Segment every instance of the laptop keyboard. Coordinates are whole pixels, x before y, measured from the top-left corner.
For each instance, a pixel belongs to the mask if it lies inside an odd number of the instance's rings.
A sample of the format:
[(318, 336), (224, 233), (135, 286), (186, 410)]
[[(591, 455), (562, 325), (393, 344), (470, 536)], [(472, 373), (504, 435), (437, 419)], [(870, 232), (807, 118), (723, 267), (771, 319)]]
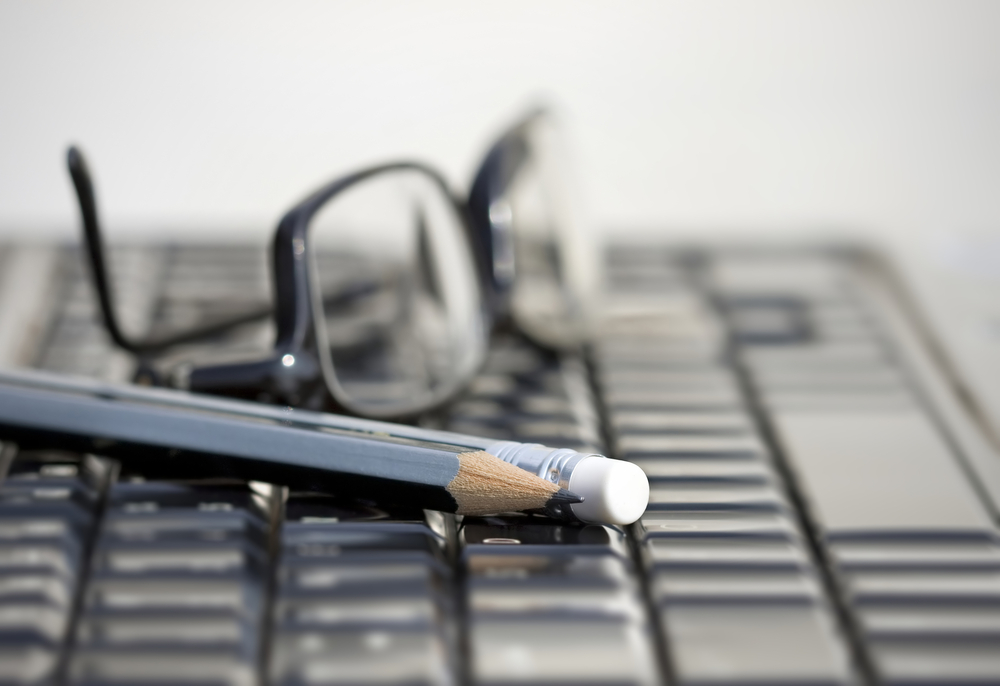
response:
[[(98, 457), (3, 449), (0, 489), (0, 683), (143, 684), (1000, 684), (1000, 546), (991, 498), (871, 292), (858, 255), (829, 251), (681, 251), (647, 246), (609, 250), (607, 322), (585, 354), (556, 356), (510, 334), (497, 337), (482, 373), (461, 401), (425, 422), (448, 430), (601, 452), (638, 463), (651, 479), (650, 508), (631, 527), (576, 526), (523, 515), (462, 518), (234, 480), (155, 481)], [(66, 250), (31, 248), (32, 264), (12, 297), (9, 277), (0, 286), (1, 321), (24, 335), (0, 337), (0, 361), (124, 381), (136, 374), (135, 362), (109, 346), (77, 256)], [(266, 303), (269, 291), (263, 252), (249, 247), (131, 248), (118, 252), (120, 312), (131, 331), (167, 328)], [(253, 355), (268, 349), (273, 331), (264, 321), (174, 356)], [(3, 265), (22, 264), (28, 248), (0, 248)]]

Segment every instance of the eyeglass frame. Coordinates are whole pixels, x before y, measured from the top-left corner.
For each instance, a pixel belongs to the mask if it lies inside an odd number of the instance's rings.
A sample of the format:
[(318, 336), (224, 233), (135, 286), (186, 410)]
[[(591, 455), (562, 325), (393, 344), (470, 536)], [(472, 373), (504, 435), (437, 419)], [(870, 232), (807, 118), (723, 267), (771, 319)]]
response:
[(506, 131), (489, 150), (477, 172), (465, 204), (452, 193), (442, 175), (426, 164), (409, 160), (381, 164), (342, 176), (314, 191), (283, 216), (271, 242), (274, 294), (274, 304), (171, 335), (139, 341), (127, 335), (119, 324), (114, 307), (92, 180), (82, 153), (74, 145), (67, 150), (67, 164), (80, 206), (84, 241), (104, 324), (115, 345), (138, 356), (158, 353), (176, 345), (196, 341), (272, 315), (277, 328), (271, 356), (257, 361), (194, 367), (174, 377), (174, 384), (189, 390), (387, 419), (409, 419), (443, 404), (459, 394), (472, 376), (435, 395), (435, 400), (402, 413), (359, 412), (340, 399), (331, 388), (331, 375), (324, 368), (324, 358), (318, 351), (316, 308), (307, 244), (310, 221), (324, 205), (341, 192), (375, 175), (407, 169), (425, 174), (450, 201), (465, 230), (480, 283), (483, 322), (486, 332), (509, 319), (509, 298), (513, 277), (503, 279), (498, 265), (506, 258), (502, 251), (514, 249), (511, 225), (496, 221), (489, 212), (495, 200), (500, 199), (532, 153), (526, 138), (527, 127), (546, 112), (537, 109)]
[[(274, 270), (276, 339), (272, 356), (257, 363), (196, 368), (188, 375), (186, 387), (194, 391), (224, 392), (228, 395), (238, 395), (246, 387), (267, 393), (284, 404), (312, 406), (321, 404), (320, 397), (302, 397), (302, 389), (312, 389), (318, 394), (327, 391), (327, 409), (357, 414), (358, 410), (337, 396), (333, 389), (337, 387), (336, 377), (325, 365), (330, 361), (317, 351), (320, 341), (317, 312), (320, 300), (316, 294), (308, 247), (310, 223), (318, 211), (340, 193), (365, 180), (387, 172), (414, 170), (429, 178), (450, 202), (468, 235), (468, 222), (464, 208), (451, 193), (443, 177), (429, 166), (416, 162), (395, 162), (369, 168), (340, 178), (319, 189), (287, 213), (279, 223), (272, 244)], [(432, 399), (407, 411), (381, 414), (369, 408), (364, 414), (374, 418), (409, 418), (445, 403), (460, 392), (481, 364), (487, 345), (485, 333), (489, 328), (488, 311), (480, 306), (480, 354), (474, 369), (463, 379), (434, 393)], [(225, 383), (234, 376), (239, 385)], [(255, 371), (258, 379), (252, 379), (248, 374)], [(470, 254), (470, 261), (475, 262), (475, 254)], [(479, 303), (485, 300), (480, 293)]]

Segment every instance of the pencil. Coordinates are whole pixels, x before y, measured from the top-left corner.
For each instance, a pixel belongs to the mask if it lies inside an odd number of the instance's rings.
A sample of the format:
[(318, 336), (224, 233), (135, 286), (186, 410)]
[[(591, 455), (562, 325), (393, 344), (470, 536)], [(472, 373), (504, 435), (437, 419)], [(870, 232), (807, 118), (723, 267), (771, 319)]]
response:
[(0, 373), (0, 440), (9, 440), (24, 448), (49, 448), (96, 453), (121, 460), (151, 477), (231, 476), (329, 492), (345, 492), (363, 497), (466, 515), (481, 515), (501, 512), (542, 510), (559, 517), (567, 505), (584, 500), (560, 486), (473, 447), (302, 422), (296, 410), (278, 408), (277, 416), (255, 412), (248, 402), (210, 399), (207, 404), (195, 395), (177, 391), (113, 385), (66, 379), (38, 372)]
[[(175, 390), (115, 384), (36, 371), (0, 371), (0, 389), (27, 390), (102, 399), (126, 407), (149, 406), (163, 411), (155, 416), (171, 417), (170, 410), (230, 419), (237, 423), (202, 438), (206, 440), (232, 435), (241, 442), (248, 433), (238, 428), (240, 420), (256, 425), (278, 425), (353, 438), (368, 443), (353, 459), (368, 460), (376, 453), (373, 464), (360, 465), (366, 469), (380, 464), (388, 469), (377, 477), (391, 482), (394, 473), (409, 483), (410, 492), (421, 477), (403, 469), (393, 473), (392, 458), (376, 456), (390, 450), (382, 444), (398, 443), (459, 455), (482, 451), (559, 487), (545, 508), (547, 514), (564, 519), (622, 525), (633, 523), (646, 510), (650, 485), (640, 467), (626, 461), (608, 459), (602, 455), (494, 439), (405, 425), (189, 393)], [(337, 484), (353, 486), (357, 465), (352, 464), (333, 481), (331, 474), (339, 468), (333, 456), (325, 458), (320, 447), (308, 466), (298, 464), (294, 455), (270, 453), (264, 458), (243, 457), (216, 445), (211, 462), (187, 466), (194, 474), (225, 467), (232, 475), (298, 486), (303, 478), (317, 490), (333, 490)], [(144, 474), (180, 465), (197, 447), (171, 449), (168, 460), (143, 458), (152, 448), (148, 446), (139, 452)], [(97, 446), (85, 449), (115, 457), (124, 452), (116, 448)], [(357, 488), (372, 489), (371, 474), (357, 474)], [(21, 419), (19, 431), (27, 431), (23, 408), (12, 408)], [(394, 493), (391, 483), (382, 484), (383, 496)], [(457, 468), (452, 460), (445, 468), (457, 477)], [(168, 444), (171, 437), (158, 436), (159, 445)], [(268, 476), (247, 476), (266, 472)], [(58, 420), (65, 426), (66, 416)], [(164, 423), (153, 421), (155, 428)], [(515, 479), (517, 473), (506, 471)]]

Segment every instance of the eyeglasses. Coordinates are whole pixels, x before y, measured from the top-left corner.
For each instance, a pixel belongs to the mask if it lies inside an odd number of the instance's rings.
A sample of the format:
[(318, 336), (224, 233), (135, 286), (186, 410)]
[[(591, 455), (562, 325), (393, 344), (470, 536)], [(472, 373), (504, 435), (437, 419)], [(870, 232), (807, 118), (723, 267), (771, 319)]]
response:
[(599, 278), (590, 243), (575, 232), (574, 211), (557, 168), (551, 117), (537, 111), (507, 131), (490, 149), (473, 182), (468, 202), (458, 201), (441, 175), (422, 163), (402, 162), (377, 166), (339, 178), (315, 191), (283, 216), (271, 245), (274, 283), (274, 309), (259, 308), (187, 330), (142, 340), (128, 336), (118, 322), (90, 173), (80, 151), (71, 147), (66, 158), (81, 209), (87, 256), (105, 328), (116, 345), (139, 356), (157, 355), (176, 345), (203, 339), (271, 314), (277, 330), (273, 352), (262, 360), (185, 368), (172, 375), (174, 383), (192, 390), (384, 419), (407, 419), (448, 402), (463, 390), (484, 361), (491, 329), (512, 325), (547, 347), (574, 348), (585, 338), (590, 322), (588, 306)]
[(503, 134), (490, 149), (473, 180), (467, 204), (473, 228), (472, 237), (485, 272), (495, 316), (506, 319), (540, 345), (557, 349), (575, 349), (590, 336), (602, 280), (601, 263), (568, 164), (571, 159), (554, 118), (543, 110), (534, 111)]

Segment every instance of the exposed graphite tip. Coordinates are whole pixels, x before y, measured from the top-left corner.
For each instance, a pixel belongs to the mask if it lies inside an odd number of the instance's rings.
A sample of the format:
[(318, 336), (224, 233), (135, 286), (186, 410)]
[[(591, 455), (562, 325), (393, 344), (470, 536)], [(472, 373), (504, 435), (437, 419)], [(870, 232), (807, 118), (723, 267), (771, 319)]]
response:
[(566, 489), (560, 489), (552, 495), (549, 500), (549, 504), (576, 504), (584, 502), (584, 497)]

